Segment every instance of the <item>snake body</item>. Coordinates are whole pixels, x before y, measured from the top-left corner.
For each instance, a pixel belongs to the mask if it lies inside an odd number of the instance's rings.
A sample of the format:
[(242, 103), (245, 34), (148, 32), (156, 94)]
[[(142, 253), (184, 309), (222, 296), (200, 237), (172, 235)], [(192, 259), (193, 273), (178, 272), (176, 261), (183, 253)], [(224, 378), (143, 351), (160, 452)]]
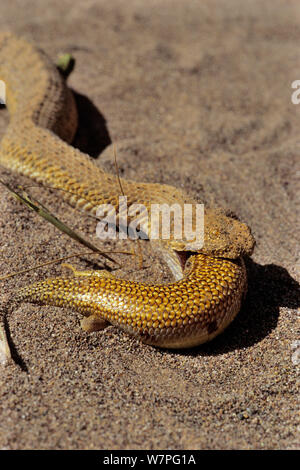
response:
[[(83, 328), (91, 330), (100, 329), (110, 324), (114, 325), (149, 344), (169, 348), (182, 348), (195, 346), (210, 340), (226, 328), (239, 311), (247, 288), (246, 272), (243, 257), (252, 253), (254, 241), (248, 226), (220, 210), (205, 209), (205, 223), (204, 246), (191, 254), (180, 279), (167, 284), (145, 284), (117, 278), (105, 271), (74, 272), (74, 277), (49, 279), (26, 286), (17, 293), (18, 300), (71, 308), (84, 315)], [(120, 188), (117, 177), (95, 166), (89, 156), (70, 146), (77, 127), (77, 111), (73, 95), (55, 66), (46, 55), (28, 42), (9, 33), (1, 33), (0, 38), (0, 78), (6, 84), (6, 102), (10, 115), (10, 121), (0, 146), (0, 163), (5, 167), (46, 185), (63, 190), (61, 195), (72, 205), (94, 214), (100, 204), (110, 203), (118, 210)], [(139, 203), (150, 209), (151, 203), (196, 203), (185, 192), (171, 186), (152, 183), (143, 183), (121, 179), (121, 184), (130, 204)], [(183, 252), (191, 251), (191, 247), (183, 240), (172, 239), (163, 245), (172, 269), (178, 272), (179, 263), (175, 262), (175, 250)]]

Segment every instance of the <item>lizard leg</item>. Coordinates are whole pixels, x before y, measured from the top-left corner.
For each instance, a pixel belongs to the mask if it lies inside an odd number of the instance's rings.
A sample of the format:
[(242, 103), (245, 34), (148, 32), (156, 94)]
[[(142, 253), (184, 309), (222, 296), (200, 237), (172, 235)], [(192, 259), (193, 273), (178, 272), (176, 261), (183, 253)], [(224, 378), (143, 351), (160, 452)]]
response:
[(104, 329), (111, 324), (104, 319), (96, 315), (91, 315), (82, 319), (81, 318), (80, 324), (82, 329), (87, 332), (99, 331)]
[(76, 269), (75, 267), (68, 263), (63, 263), (61, 266), (72, 270), (73, 274), (77, 277), (79, 276), (92, 277), (108, 278), (112, 278), (115, 276), (106, 270), (91, 270), (81, 271)]
[[(88, 317), (84, 317), (80, 322), (81, 327), (84, 331), (89, 332), (99, 331), (104, 329), (111, 324), (110, 323), (97, 315), (89, 315)], [(81, 276), (90, 277), (97, 277), (104, 278), (115, 277), (111, 273), (106, 270), (99, 271), (93, 270), (80, 271), (75, 268), (71, 264), (65, 263), (62, 266), (72, 270), (73, 274), (77, 277)]]

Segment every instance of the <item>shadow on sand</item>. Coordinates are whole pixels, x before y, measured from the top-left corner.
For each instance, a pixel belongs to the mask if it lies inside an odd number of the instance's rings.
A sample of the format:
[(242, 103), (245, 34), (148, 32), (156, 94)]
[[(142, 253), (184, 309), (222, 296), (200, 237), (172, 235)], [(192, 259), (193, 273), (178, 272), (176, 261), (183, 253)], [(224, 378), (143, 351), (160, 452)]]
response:
[(217, 355), (238, 349), (246, 348), (259, 342), (269, 334), (276, 327), (278, 320), (280, 307), (284, 307), (296, 309), (300, 307), (300, 285), (293, 279), (285, 268), (273, 264), (265, 265), (259, 265), (249, 258), (246, 262), (248, 277), (248, 293), (241, 310), (233, 322), (221, 335), (217, 337), (211, 342), (190, 350), (182, 350), (178, 353), (192, 356), (201, 355)]

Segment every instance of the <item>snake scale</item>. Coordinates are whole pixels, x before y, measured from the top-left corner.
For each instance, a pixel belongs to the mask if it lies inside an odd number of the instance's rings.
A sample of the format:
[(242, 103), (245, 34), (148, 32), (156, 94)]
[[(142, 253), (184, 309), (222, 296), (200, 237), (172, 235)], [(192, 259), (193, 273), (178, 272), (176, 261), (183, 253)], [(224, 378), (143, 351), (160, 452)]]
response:
[[(204, 245), (200, 250), (191, 253), (189, 245), (183, 240), (171, 239), (164, 243), (163, 250), (174, 273), (180, 268), (177, 253), (190, 254), (181, 273), (174, 281), (166, 284), (139, 283), (117, 278), (107, 271), (95, 271), (75, 272), (72, 277), (47, 279), (24, 287), (17, 293), (17, 300), (71, 308), (84, 316), (82, 327), (89, 331), (101, 329), (112, 324), (148, 344), (168, 348), (183, 348), (192, 347), (210, 340), (223, 331), (239, 312), (243, 298), (247, 290), (247, 278), (243, 257), (252, 253), (255, 242), (248, 226), (220, 209), (205, 208), (205, 222)], [(95, 165), (89, 156), (70, 145), (77, 128), (77, 112), (74, 97), (57, 68), (44, 53), (33, 45), (9, 32), (0, 34), (0, 78), (6, 84), (6, 102), (10, 116), (10, 121), (2, 140), (0, 150), (0, 164), (45, 185), (60, 189), (62, 196), (72, 205), (94, 214), (100, 204), (111, 203), (118, 212), (118, 201), (120, 189), (116, 175), (110, 174)], [(184, 191), (168, 185), (143, 183), (121, 179), (121, 183), (128, 200), (128, 204), (139, 203), (148, 208), (153, 203), (196, 203)]]

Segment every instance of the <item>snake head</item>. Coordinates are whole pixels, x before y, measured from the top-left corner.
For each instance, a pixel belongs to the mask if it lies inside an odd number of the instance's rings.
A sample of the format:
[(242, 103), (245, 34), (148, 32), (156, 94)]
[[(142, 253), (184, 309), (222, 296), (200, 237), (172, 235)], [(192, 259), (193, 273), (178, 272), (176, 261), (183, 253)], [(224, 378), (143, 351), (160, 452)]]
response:
[(206, 254), (212, 254), (218, 256), (230, 258), (234, 259), (245, 255), (250, 256), (253, 252), (255, 244), (255, 240), (248, 225), (242, 222), (231, 212), (226, 213), (219, 209), (208, 209), (205, 213), (204, 246), (201, 251)]
[(204, 238), (201, 245), (197, 242), (190, 242), (183, 240), (172, 240), (170, 244), (174, 250), (181, 251), (200, 252), (204, 254), (233, 259), (243, 256), (252, 254), (255, 244), (255, 240), (249, 227), (238, 219), (231, 211), (226, 213), (221, 209), (206, 209), (204, 213)]

